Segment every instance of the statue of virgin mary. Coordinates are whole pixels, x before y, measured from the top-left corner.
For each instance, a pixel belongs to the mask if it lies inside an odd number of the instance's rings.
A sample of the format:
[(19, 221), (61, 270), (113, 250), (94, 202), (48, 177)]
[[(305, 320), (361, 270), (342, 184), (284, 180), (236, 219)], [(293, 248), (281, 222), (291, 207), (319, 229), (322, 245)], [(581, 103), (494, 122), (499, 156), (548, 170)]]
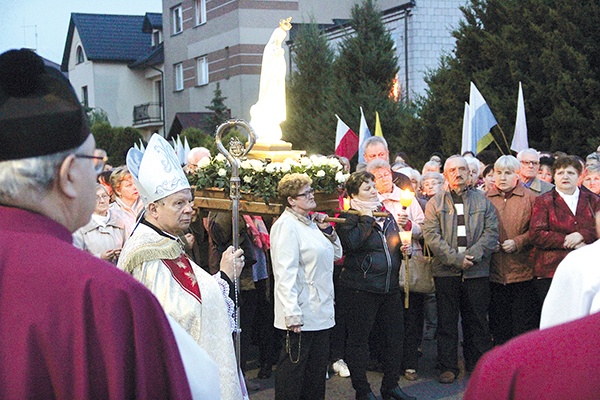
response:
[(290, 18), (280, 21), (279, 26), (273, 32), (263, 52), (260, 80), (259, 98), (257, 103), (250, 108), (251, 120), (250, 124), (254, 129), (258, 138), (257, 142), (264, 142), (273, 143), (281, 141), (282, 133), (280, 125), (286, 118), (286, 103), (285, 88), (286, 68), (285, 51), (282, 46), (288, 32), (292, 27)]

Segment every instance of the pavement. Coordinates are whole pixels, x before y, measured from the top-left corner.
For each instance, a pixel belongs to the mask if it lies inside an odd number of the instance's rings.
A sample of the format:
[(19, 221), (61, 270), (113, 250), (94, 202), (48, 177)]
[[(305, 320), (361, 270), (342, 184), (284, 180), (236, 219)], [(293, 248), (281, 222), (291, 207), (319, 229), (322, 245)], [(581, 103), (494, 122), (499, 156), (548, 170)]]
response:
[[(399, 384), (406, 393), (416, 397), (420, 400), (439, 399), (462, 399), (468, 380), (464, 373), (462, 356), (458, 359), (461, 372), (453, 384), (441, 384), (436, 380), (439, 373), (435, 368), (436, 362), (436, 341), (423, 341), (423, 355), (419, 362), (419, 379), (415, 381), (408, 381), (401, 377)], [(355, 399), (355, 393), (352, 388), (350, 378), (342, 378), (330, 372), (331, 377), (327, 382), (326, 399), (330, 400), (347, 399)], [(275, 370), (271, 379), (255, 379), (258, 372), (258, 368), (247, 371), (247, 378), (251, 379), (260, 384), (261, 389), (250, 393), (250, 400), (267, 400), (274, 399), (274, 378)], [(380, 398), (379, 389), (382, 373), (369, 371), (367, 375), (374, 393)]]

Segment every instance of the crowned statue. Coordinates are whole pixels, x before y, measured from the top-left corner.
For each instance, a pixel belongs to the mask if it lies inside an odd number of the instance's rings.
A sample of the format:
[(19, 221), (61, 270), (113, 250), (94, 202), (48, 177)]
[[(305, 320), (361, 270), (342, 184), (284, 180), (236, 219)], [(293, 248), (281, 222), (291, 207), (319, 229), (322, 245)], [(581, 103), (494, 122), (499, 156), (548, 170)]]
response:
[(285, 51), (282, 46), (292, 25), (290, 25), (291, 17), (284, 20), (280, 20), (279, 25), (273, 32), (267, 44), (264, 48), (260, 78), (259, 98), (257, 103), (252, 106), (250, 110), (251, 120), (250, 124), (254, 129), (260, 142), (276, 143), (281, 141), (282, 135), (280, 124), (286, 120), (286, 101), (285, 90), (286, 68)]

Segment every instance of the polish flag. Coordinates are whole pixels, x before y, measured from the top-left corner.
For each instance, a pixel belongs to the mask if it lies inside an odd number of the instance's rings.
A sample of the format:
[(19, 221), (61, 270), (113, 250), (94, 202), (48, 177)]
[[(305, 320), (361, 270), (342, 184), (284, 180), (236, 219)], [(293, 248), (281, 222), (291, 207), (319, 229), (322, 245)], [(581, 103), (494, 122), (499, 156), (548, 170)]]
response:
[(338, 120), (337, 124), (335, 144), (335, 155), (346, 157), (350, 160), (358, 151), (358, 147), (359, 139), (357, 135), (344, 123), (338, 115), (336, 115)]

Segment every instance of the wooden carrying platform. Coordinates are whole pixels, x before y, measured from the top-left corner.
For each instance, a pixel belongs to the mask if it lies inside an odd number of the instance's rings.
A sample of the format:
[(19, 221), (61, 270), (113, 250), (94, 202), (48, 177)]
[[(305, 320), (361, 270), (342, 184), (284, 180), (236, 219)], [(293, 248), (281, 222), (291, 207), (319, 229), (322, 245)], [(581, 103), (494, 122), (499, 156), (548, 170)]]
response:
[[(227, 211), (231, 211), (232, 205), (232, 201), (229, 196), (223, 189), (195, 189), (194, 202), (194, 207), (205, 210)], [(280, 216), (286, 208), (282, 203), (271, 203), (267, 205), (262, 198), (247, 194), (242, 193), (239, 205), (239, 212), (245, 214)], [(328, 194), (315, 192), (315, 200), (317, 204), (315, 211), (328, 212), (333, 212), (339, 209), (339, 201), (337, 193)]]

